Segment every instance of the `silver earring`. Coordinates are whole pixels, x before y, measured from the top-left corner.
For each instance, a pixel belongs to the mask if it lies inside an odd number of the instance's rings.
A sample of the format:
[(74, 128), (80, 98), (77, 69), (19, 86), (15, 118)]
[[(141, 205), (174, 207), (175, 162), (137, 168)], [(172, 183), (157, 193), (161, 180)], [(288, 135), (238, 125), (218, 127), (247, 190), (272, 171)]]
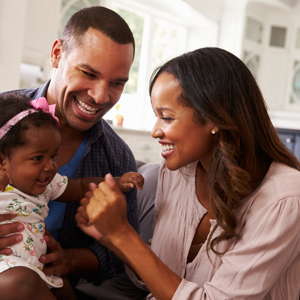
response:
[(215, 135), (214, 134), (217, 132), (213, 129), (212, 129), (211, 134)]

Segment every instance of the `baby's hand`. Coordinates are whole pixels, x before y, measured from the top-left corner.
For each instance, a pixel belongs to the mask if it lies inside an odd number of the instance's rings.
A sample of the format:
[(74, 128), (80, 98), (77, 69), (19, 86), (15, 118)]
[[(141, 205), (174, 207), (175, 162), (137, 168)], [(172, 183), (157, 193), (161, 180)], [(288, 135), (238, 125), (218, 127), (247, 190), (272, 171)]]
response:
[(123, 175), (117, 181), (119, 187), (122, 192), (125, 192), (131, 189), (135, 186), (142, 191), (144, 183), (144, 179), (142, 175), (138, 173), (134, 172), (128, 172)]
[(10, 175), (6, 172), (0, 167), (0, 191), (3, 192), (4, 192), (6, 187), (8, 184), (12, 184), (12, 181)]

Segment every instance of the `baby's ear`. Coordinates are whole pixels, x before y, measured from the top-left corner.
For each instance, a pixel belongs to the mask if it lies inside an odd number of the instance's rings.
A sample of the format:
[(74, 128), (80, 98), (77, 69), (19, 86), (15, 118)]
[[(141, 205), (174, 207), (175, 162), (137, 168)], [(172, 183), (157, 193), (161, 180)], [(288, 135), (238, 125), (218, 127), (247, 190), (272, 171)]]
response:
[(5, 168), (7, 160), (8, 159), (6, 155), (1, 152), (0, 153), (0, 169), (5, 170)]

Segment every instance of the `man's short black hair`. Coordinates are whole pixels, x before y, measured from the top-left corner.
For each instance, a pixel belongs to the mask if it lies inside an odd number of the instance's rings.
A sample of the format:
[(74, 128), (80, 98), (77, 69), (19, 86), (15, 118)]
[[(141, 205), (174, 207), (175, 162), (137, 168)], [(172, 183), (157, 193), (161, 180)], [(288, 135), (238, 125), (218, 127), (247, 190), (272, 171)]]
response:
[(101, 32), (114, 41), (120, 44), (133, 44), (133, 50), (135, 47), (134, 38), (132, 33), (128, 25), (125, 21), (120, 15), (113, 11), (105, 7), (99, 6), (94, 6), (90, 7), (84, 8), (74, 13), (67, 23), (62, 35), (62, 42), (65, 50), (67, 54), (71, 52), (72, 48), (80, 46), (82, 41), (83, 36), (89, 28), (93, 28)]

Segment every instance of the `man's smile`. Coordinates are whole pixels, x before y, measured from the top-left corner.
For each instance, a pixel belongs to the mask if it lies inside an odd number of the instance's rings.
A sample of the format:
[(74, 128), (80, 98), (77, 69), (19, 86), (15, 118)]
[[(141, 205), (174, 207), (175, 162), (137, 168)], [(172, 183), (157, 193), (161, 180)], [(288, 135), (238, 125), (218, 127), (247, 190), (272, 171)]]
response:
[(77, 106), (83, 113), (91, 115), (95, 114), (102, 108), (95, 108), (88, 105), (82, 101), (75, 97), (75, 102)]

